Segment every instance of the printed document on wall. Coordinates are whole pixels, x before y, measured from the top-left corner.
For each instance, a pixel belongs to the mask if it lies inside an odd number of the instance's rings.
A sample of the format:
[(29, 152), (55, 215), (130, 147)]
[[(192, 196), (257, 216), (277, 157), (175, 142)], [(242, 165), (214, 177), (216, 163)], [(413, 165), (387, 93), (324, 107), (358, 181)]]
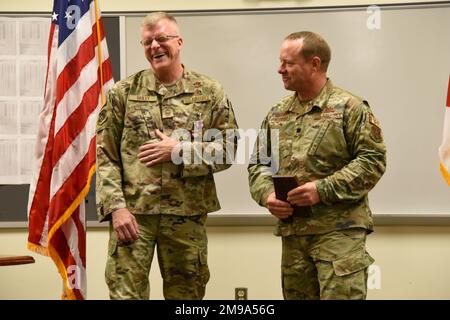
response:
[(0, 184), (26, 184), (31, 182), (34, 146), (37, 132), (39, 115), (42, 107), (47, 63), (48, 35), (50, 28), (50, 22), (48, 18), (16, 18), (0, 17)]

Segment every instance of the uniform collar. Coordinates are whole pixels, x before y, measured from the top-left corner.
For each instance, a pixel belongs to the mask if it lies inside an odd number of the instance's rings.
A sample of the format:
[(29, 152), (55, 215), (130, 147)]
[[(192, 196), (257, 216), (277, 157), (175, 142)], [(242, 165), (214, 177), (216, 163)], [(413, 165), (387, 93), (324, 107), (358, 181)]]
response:
[(325, 105), (334, 86), (333, 85), (331, 80), (327, 78), (327, 82), (321, 90), (318, 96), (313, 99), (306, 101), (301, 102), (298, 98), (297, 94), (295, 92), (292, 96), (292, 98), (288, 108), (288, 111), (297, 113), (301, 115), (305, 114), (311, 111), (313, 107), (317, 107), (323, 109)]
[(151, 69), (144, 71), (144, 80), (143, 84), (150, 92), (154, 92), (160, 95), (169, 97), (171, 96), (175, 96), (179, 95), (183, 93), (193, 93), (194, 89), (193, 85), (190, 80), (191, 71), (183, 66), (183, 72), (182, 76), (174, 85), (174, 87), (170, 86), (173, 91), (168, 94), (167, 89), (156, 77), (154, 73)]

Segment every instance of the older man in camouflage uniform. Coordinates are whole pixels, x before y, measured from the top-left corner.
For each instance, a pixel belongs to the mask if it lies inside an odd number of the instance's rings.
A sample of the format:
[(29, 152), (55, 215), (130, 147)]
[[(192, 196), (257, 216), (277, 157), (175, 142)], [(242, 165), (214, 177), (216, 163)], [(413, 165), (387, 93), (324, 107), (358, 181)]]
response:
[[(310, 32), (297, 32), (286, 37), (281, 48), (279, 69), (285, 88), (296, 93), (283, 99), (271, 109), (262, 124), (268, 135), (276, 129), (279, 133), (279, 146), (277, 175), (296, 175), (300, 186), (288, 192), (287, 202), (276, 199), (271, 170), (261, 160), (263, 150), (271, 150), (270, 139), (258, 141), (248, 169), (252, 197), (279, 219), (275, 234), (282, 237), (282, 286), (285, 299), (365, 299), (368, 266), (374, 261), (366, 251), (366, 235), (373, 230), (373, 223), (367, 195), (385, 171), (386, 153), (379, 123), (374, 116), (367, 102), (333, 85), (326, 75), (331, 53), (328, 44), (317, 34)], [(294, 216), (292, 206), (311, 206), (310, 216)]]
[[(236, 139), (225, 140), (225, 130), (237, 128), (233, 108), (222, 87), (216, 80), (187, 69), (180, 62), (180, 51), (183, 43), (175, 17), (158, 11), (145, 17), (141, 26), (141, 44), (153, 70), (143, 70), (115, 84), (109, 93), (107, 100), (99, 115), (97, 125), (97, 204), (99, 221), (112, 220), (106, 270), (106, 279), (112, 299), (148, 299), (150, 287), (148, 278), (155, 248), (157, 248), (158, 259), (163, 281), (163, 291), (165, 299), (203, 299), (209, 276), (207, 261), (207, 238), (205, 230), (206, 214), (220, 209), (212, 173), (227, 169), (230, 165), (228, 161), (202, 157), (202, 151), (218, 144), (231, 153), (236, 149)], [(202, 135), (209, 128), (216, 134), (209, 141), (201, 141)], [(188, 134), (189, 138), (181, 143), (175, 134), (178, 129)], [(178, 155), (182, 156), (182, 163), (173, 163)], [(198, 161), (185, 156), (192, 153)]]

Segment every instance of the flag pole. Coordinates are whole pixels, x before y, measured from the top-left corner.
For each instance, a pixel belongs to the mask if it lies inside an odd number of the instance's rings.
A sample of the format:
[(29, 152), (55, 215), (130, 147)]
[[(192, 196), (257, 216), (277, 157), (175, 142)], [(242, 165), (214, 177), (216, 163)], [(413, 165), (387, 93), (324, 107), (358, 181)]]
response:
[(94, 0), (95, 12), (96, 25), (97, 33), (98, 53), (99, 66), (100, 72), (100, 83), (101, 85), (100, 90), (101, 96), (101, 100), (102, 106), (105, 102), (105, 97), (103, 91), (103, 87), (104, 83), (103, 78), (102, 57), (101, 40), (99, 21), (98, 7), (97, 0)]

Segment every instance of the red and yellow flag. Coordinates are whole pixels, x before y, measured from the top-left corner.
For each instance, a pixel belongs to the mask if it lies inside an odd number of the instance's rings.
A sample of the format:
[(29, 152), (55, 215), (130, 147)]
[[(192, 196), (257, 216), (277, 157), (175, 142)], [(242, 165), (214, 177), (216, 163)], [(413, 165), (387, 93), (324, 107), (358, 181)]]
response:
[(443, 140), (441, 145), (439, 149), (440, 165), (440, 169), (442, 173), (444, 178), (450, 186), (450, 75), (449, 77), (446, 106), (443, 135)]

